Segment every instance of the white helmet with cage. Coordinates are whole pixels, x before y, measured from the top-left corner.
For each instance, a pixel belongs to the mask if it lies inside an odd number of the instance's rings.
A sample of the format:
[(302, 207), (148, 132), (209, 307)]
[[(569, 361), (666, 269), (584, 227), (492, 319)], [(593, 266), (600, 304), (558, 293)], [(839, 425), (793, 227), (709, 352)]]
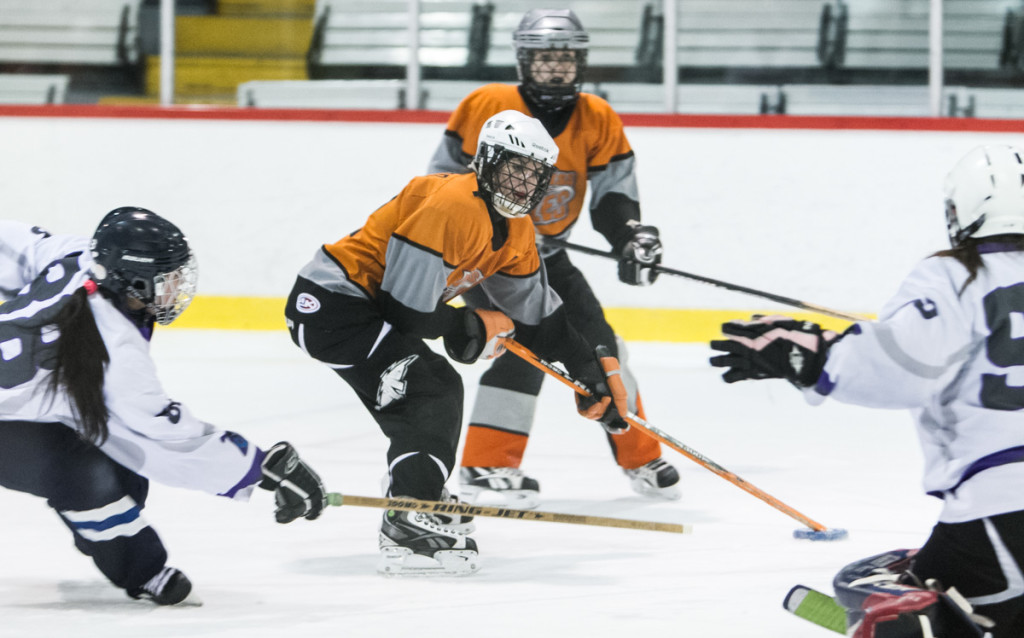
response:
[(957, 246), (968, 238), (978, 238), (1004, 234), (1024, 234), (1024, 152), (1015, 147), (1003, 145), (990, 145), (976, 148), (961, 159), (946, 177), (944, 185), (948, 231), (952, 245)]
[(513, 35), (513, 40), (516, 51), (519, 79), (525, 92), (539, 108), (556, 111), (575, 103), (582, 86), (588, 53), (589, 36), (579, 19), (573, 11), (565, 9), (532, 9), (525, 14)]
[(521, 217), (528, 214), (544, 197), (559, 154), (559, 148), (539, 120), (514, 110), (507, 110), (494, 115), (485, 122), (480, 132), (476, 152), (472, 166), (477, 175), (480, 190), (488, 196), (490, 202), (498, 213), (509, 218)]

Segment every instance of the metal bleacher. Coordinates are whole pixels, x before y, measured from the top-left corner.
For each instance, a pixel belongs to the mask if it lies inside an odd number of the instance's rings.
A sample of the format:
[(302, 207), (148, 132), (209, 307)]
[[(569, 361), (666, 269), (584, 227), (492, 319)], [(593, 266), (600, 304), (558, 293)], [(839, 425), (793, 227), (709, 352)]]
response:
[[(406, 78), (412, 41), (408, 0), (317, 0), (310, 19), (302, 25), (312, 34), (301, 79), (269, 80), (282, 74), (267, 73), (259, 80), (226, 82), (240, 106), (290, 108), (423, 109), (449, 111), (471, 90), (487, 82), (516, 82), (512, 33), (526, 10), (547, 6), (570, 8), (580, 16), (591, 37), (585, 89), (605, 98), (622, 113), (661, 113), (674, 101), (676, 113), (920, 116), (930, 114), (928, 83), (930, 0), (676, 0), (674, 16), (664, 16), (662, 0), (565, 0), (554, 4), (540, 0), (419, 0), (418, 33), (419, 95), (407, 95)], [(65, 100), (81, 69), (117, 69), (152, 84), (149, 66), (140, 62), (139, 11), (151, 19), (155, 0), (0, 0), (0, 74), (19, 74), (20, 88), (12, 79), (0, 83), (0, 102), (57, 103)], [(1024, 0), (944, 0), (943, 60), (944, 70), (943, 116), (1024, 118)], [(677, 89), (673, 101), (666, 98), (663, 69), (664, 40), (674, 41)], [(203, 5), (211, 10), (225, 3), (209, 0)], [(178, 39), (188, 40), (189, 30), (182, 28)], [(260, 63), (273, 65), (272, 56), (264, 55)], [(303, 67), (300, 42), (296, 65)], [(674, 25), (674, 33), (664, 33), (665, 24)]]
[(684, 0), (678, 3), (677, 17), (677, 53), (679, 65), (683, 67), (798, 68), (813, 68), (818, 66), (817, 52), (823, 0), (775, 0), (771, 2), (759, 0)]
[[(848, 20), (844, 63), (845, 68), (902, 69), (927, 68), (929, 51), (929, 0), (851, 0), (846, 3), (848, 7)], [(1008, 10), (1021, 7), (1021, 0), (945, 0), (943, 7), (944, 16), (943, 45), (944, 67), (952, 69), (996, 69), (999, 65), (1003, 30)]]
[(0, 0), (0, 82), (0, 104), (53, 104), (66, 102), (76, 75), (89, 76), (85, 84), (91, 86), (116, 77), (123, 84), (131, 84), (139, 58), (138, 39), (138, 13), (142, 0)]
[(0, 63), (57, 64), (104, 66), (125, 64), (137, 60), (135, 37), (138, 10), (141, 0), (0, 0)]
[(18, 104), (27, 105), (60, 104), (64, 103), (70, 76), (61, 74), (5, 74), (0, 74), (0, 104)]
[[(314, 66), (330, 68), (357, 67), (400, 68), (407, 64), (410, 39), (408, 24), (408, 2), (404, 0), (318, 0), (315, 12), (315, 39), (319, 40), (312, 54)], [(471, 19), (471, 4), (465, 1), (447, 0), (422, 0), (419, 35), (420, 61), (425, 66), (457, 67), (465, 64), (467, 57), (467, 42)]]

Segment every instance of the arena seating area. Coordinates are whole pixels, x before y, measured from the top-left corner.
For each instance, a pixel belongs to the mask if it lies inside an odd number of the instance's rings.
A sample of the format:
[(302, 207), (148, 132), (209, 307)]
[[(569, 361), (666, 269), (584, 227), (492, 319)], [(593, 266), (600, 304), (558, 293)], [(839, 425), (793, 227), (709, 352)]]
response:
[[(591, 36), (587, 89), (607, 98), (621, 112), (664, 112), (666, 100), (662, 68), (666, 40), (675, 42), (678, 83), (676, 112), (886, 115), (928, 115), (929, 0), (647, 0), (568, 0), (559, 4), (579, 14)], [(451, 109), (469, 89), (484, 83), (516, 81), (511, 34), (525, 10), (551, 4), (532, 0), (419, 0), (419, 31), (411, 34), (408, 0), (177, 0), (175, 90), (178, 103), (235, 104), (254, 107)], [(160, 84), (159, 0), (0, 0), (0, 103), (156, 102)], [(1024, 0), (944, 0), (943, 58), (945, 71), (944, 116), (1024, 117), (1024, 26)], [(406, 95), (405, 80), (412, 42), (418, 45), (421, 80), (417, 97)], [(677, 7), (675, 16), (663, 15), (664, 4)], [(665, 23), (675, 25), (674, 33), (665, 33)]]

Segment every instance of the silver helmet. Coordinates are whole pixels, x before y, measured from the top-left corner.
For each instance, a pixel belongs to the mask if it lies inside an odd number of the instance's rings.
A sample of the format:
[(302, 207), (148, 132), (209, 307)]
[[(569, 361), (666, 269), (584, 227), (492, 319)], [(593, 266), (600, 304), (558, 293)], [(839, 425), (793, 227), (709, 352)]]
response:
[(582, 87), (586, 65), (589, 37), (578, 17), (572, 10), (532, 9), (525, 14), (513, 35), (519, 79), (525, 94), (543, 110), (556, 111), (574, 104)]

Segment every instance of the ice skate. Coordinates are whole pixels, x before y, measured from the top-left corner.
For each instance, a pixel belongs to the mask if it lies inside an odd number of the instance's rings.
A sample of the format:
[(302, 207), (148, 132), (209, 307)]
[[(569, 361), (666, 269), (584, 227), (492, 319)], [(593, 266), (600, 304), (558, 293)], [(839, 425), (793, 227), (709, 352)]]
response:
[(480, 568), (480, 562), (475, 541), (466, 534), (452, 527), (442, 524), (438, 517), (430, 513), (388, 510), (384, 515), (380, 531), (379, 544), (381, 555), (377, 572), (390, 576), (462, 576), (472, 574)]
[(679, 474), (675, 467), (668, 463), (660, 457), (638, 468), (632, 469), (624, 469), (624, 473), (630, 478), (632, 489), (640, 495), (671, 500), (676, 500), (682, 497), (678, 484), (679, 480)]
[[(470, 534), (474, 532), (476, 528), (473, 522), (474, 517), (470, 515), (452, 514), (436, 512), (433, 514), (443, 526), (448, 527), (462, 534)], [(447, 488), (443, 488), (441, 497), (438, 500), (455, 504), (460, 503), (460, 498), (451, 494)]]
[(465, 502), (481, 505), (493, 505), (526, 510), (536, 508), (540, 502), (538, 481), (517, 468), (507, 467), (461, 467), (460, 472), (460, 495)]
[(192, 584), (185, 574), (176, 568), (165, 566), (160, 572), (140, 587), (126, 591), (131, 598), (150, 600), (158, 605), (165, 606), (177, 605), (188, 606), (201, 606), (202, 602), (192, 593)]

